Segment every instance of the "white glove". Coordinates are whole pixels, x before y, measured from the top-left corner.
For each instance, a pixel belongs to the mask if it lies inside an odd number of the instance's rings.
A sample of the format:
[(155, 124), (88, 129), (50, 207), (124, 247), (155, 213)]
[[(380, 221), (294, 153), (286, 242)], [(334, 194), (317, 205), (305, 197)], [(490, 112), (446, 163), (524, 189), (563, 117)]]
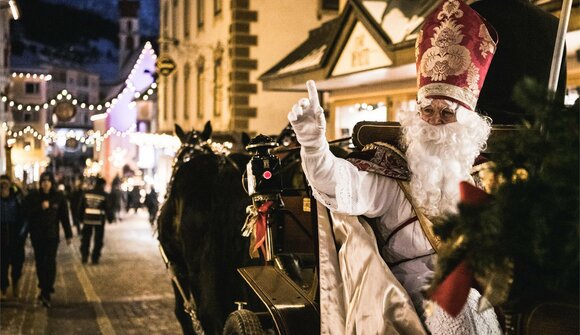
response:
[(326, 141), (325, 135), (326, 127), (324, 112), (319, 102), (317, 90), (314, 81), (310, 80), (306, 82), (309, 98), (302, 98), (293, 106), (292, 111), (288, 114), (288, 118), (296, 134), (297, 140), (305, 150), (310, 152), (319, 150), (325, 145)]

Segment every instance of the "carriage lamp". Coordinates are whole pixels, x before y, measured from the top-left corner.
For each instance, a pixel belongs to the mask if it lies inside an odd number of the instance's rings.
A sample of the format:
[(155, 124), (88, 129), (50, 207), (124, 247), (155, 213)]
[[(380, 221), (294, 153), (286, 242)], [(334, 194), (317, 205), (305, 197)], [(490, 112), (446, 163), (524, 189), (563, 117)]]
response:
[(252, 157), (247, 166), (247, 174), (248, 194), (253, 197), (257, 195), (268, 198), (268, 196), (276, 197), (282, 190), (282, 180), (280, 174), (280, 168), (281, 164), (278, 157), (270, 153), (271, 149), (277, 147), (278, 143), (270, 137), (260, 134), (252, 139), (246, 148), (250, 153)]

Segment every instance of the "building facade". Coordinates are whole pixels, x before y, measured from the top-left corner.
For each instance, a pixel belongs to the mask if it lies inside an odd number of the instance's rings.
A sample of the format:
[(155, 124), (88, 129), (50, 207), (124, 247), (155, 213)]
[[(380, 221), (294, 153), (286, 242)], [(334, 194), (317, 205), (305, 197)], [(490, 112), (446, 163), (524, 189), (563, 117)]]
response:
[(293, 1), (263, 0), (161, 0), (160, 9), (159, 106), (159, 131), (167, 133), (172, 132), (176, 123), (187, 129), (201, 129), (206, 121), (210, 120), (215, 131), (243, 131), (254, 133), (278, 134), (287, 123), (286, 116), (293, 103), (304, 94), (300, 93), (274, 92), (264, 91), (258, 77), (307, 37), (310, 30), (335, 17), (339, 11), (339, 0), (299, 0)]
[[(9, 96), (10, 74), (10, 21), (13, 19), (18, 19), (18, 14), (15, 1), (9, 3), (4, 1), (0, 1), (0, 93)], [(11, 114), (9, 112), (8, 101), (0, 101), (0, 174), (10, 173), (11, 175), (12, 171), (6, 171), (6, 132), (12, 124)]]
[(14, 177), (28, 183), (38, 180), (40, 172), (46, 168), (50, 161), (47, 157), (46, 153), (48, 149), (44, 136), (48, 131), (47, 127), (51, 108), (47, 104), (47, 89), (48, 83), (51, 79), (50, 75), (46, 73), (27, 72), (23, 68), (20, 72), (15, 72), (10, 75), (11, 81), (9, 87), (10, 94), (7, 100), (11, 122), (11, 126), (6, 133), (6, 142), (11, 148), (11, 160)]
[[(290, 53), (283, 55), (275, 65), (263, 73), (260, 78), (266, 91), (290, 91), (305, 90), (305, 82), (310, 79), (315, 80), (327, 115), (327, 138), (334, 139), (350, 136), (355, 124), (360, 121), (397, 121), (399, 111), (414, 110), (416, 106), (416, 89), (415, 41), (424, 17), (430, 13), (439, 2), (435, 0), (420, 0), (405, 2), (395, 2), (364, 0), (348, 0), (341, 4), (341, 14), (335, 19), (316, 28), (308, 38), (297, 43)], [(575, 0), (566, 37), (567, 49), (567, 103), (571, 104), (578, 96), (580, 84), (580, 16), (579, 3)], [(543, 10), (558, 16), (562, 5), (559, 1), (532, 1)]]

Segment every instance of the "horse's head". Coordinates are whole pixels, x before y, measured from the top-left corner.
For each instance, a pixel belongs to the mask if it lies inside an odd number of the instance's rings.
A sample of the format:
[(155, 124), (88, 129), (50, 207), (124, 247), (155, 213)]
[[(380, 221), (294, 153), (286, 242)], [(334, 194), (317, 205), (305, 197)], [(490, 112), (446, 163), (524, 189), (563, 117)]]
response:
[(173, 165), (173, 175), (177, 171), (182, 164), (187, 162), (197, 154), (202, 154), (211, 153), (211, 148), (206, 141), (211, 138), (212, 129), (210, 121), (207, 121), (202, 132), (193, 129), (186, 133), (179, 125), (175, 124), (175, 133), (182, 143), (174, 158)]
[(291, 148), (299, 145), (298, 140), (297, 142), (296, 134), (290, 124), (288, 124), (280, 133), (277, 137), (276, 141), (279, 145), (287, 148)]

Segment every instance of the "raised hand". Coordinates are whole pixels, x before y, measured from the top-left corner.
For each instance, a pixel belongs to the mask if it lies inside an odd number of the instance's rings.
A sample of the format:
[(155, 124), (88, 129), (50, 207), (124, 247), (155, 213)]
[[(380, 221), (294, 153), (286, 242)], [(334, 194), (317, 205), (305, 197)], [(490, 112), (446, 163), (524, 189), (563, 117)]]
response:
[(324, 113), (319, 101), (318, 94), (314, 81), (310, 80), (306, 83), (309, 99), (304, 98), (300, 99), (292, 108), (288, 115), (288, 118), (296, 134), (297, 139), (300, 144), (308, 150), (315, 150), (321, 148), (326, 141), (325, 135), (326, 127), (326, 123)]

